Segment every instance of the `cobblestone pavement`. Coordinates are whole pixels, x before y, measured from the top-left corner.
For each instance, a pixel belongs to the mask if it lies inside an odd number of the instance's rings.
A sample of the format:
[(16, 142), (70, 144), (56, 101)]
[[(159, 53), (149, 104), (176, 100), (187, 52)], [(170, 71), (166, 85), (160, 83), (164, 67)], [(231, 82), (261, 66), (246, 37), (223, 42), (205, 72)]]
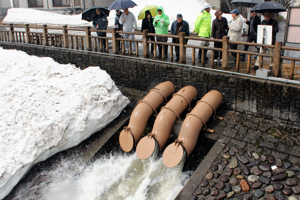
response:
[(215, 133), (204, 133), (204, 136), (217, 140), (225, 145), (199, 182), (197, 187), (193, 193), (190, 199), (206, 199), (210, 200), (217, 199), (235, 199), (246, 200), (250, 199), (283, 200), (295, 200), (300, 198), (300, 160), (299, 156), (300, 150), (300, 127), (295, 125), (283, 124), (277, 121), (259, 118), (248, 114), (228, 111), (223, 113), (224, 120), (213, 119), (208, 122), (207, 126), (214, 129)]

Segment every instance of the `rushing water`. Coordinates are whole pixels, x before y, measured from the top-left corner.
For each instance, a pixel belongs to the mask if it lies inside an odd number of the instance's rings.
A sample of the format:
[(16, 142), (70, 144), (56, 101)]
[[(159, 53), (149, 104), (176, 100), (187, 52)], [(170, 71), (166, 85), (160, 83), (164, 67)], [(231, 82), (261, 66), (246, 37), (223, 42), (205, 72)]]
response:
[(40, 181), (27, 182), (26, 186), (19, 190), (16, 195), (19, 199), (68, 200), (122, 200), (141, 200), (145, 199), (158, 200), (170, 200), (175, 198), (190, 177), (191, 172), (182, 172), (182, 166), (170, 169), (165, 167), (162, 162), (161, 158), (144, 160), (138, 159), (135, 153), (131, 155), (112, 155), (108, 157), (98, 159), (91, 164), (86, 166), (74, 160), (62, 160), (53, 167), (50, 171), (40, 172), (35, 179)]

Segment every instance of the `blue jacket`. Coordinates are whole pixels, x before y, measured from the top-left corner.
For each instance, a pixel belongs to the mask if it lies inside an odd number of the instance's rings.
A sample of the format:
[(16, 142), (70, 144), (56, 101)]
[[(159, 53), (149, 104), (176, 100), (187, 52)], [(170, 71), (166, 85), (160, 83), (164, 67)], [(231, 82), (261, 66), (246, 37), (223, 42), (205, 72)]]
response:
[[(188, 36), (190, 35), (189, 26), (188, 22), (184, 20), (182, 20), (182, 24), (180, 32), (185, 32), (187, 37)], [(171, 34), (173, 35), (177, 35), (177, 31), (178, 23), (176, 19), (175, 22), (174, 20), (171, 26)], [(179, 41), (174, 38), (173, 39), (173, 42), (177, 41)]]

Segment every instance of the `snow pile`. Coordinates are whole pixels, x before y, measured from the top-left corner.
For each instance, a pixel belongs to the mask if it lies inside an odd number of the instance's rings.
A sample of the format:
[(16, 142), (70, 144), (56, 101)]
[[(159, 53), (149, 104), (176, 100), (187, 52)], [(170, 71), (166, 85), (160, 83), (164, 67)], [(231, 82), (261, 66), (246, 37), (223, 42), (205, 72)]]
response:
[[(51, 12), (43, 11), (27, 8), (13, 8), (8, 10), (7, 16), (4, 18), (3, 23), (28, 24), (33, 24), (40, 25), (45, 24), (63, 26), (61, 25), (76, 26), (92, 26), (92, 23), (82, 20), (81, 19), (81, 14), (77, 15), (68, 15), (58, 14)], [(183, 6), (182, 0), (169, 0), (165, 1), (157, 0), (152, 0), (151, 5), (160, 5), (164, 7), (164, 12), (169, 16), (171, 24), (175, 20), (178, 13), (180, 13), (183, 15), (183, 19), (190, 23), (190, 30), (193, 31), (194, 29), (194, 24), (197, 17), (202, 9), (205, 2), (204, 0), (190, 0)], [(139, 5), (129, 9), (137, 18), (140, 10), (149, 5), (149, 0), (140, 0), (135, 2)], [(110, 27), (114, 27), (115, 17), (115, 10), (112, 10), (108, 18), (109, 23), (108, 26)], [(223, 16), (227, 18), (228, 22), (232, 20), (231, 14), (225, 14), (224, 12)], [(215, 19), (215, 14), (216, 10), (211, 10), (212, 19)], [(142, 20), (137, 20), (138, 27), (141, 27)]]
[(128, 98), (122, 95), (110, 77), (104, 70), (100, 70), (99, 67), (90, 67), (84, 70), (80, 70), (73, 65), (60, 65), (50, 58), (39, 58), (34, 56), (30, 56), (23, 52), (14, 50), (4, 50), (0, 47), (0, 97), (1, 101), (0, 116), (0, 136), (1, 140), (0, 147), (0, 199), (6, 196), (19, 181), (26, 172), (35, 164), (48, 158), (58, 152), (69, 148), (75, 146), (87, 138), (92, 134), (101, 129), (117, 117), (129, 102)]

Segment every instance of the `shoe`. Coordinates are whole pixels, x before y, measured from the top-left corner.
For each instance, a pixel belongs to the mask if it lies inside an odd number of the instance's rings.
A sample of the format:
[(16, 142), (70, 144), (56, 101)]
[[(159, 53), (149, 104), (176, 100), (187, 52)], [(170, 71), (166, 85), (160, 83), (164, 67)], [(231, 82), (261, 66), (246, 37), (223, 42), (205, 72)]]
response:
[(160, 53), (157, 57), (157, 58), (161, 58), (162, 56)]
[(220, 59), (221, 64), (222, 63), (222, 59)]
[(216, 59), (214, 59), (214, 63), (217, 63), (219, 61)]
[(134, 55), (137, 53), (134, 51), (131, 53)]
[(234, 61), (232, 61), (228, 63), (231, 65), (234, 66), (236, 65), (236, 62)]
[(167, 53), (164, 58), (168, 58), (168, 57)]
[(129, 53), (128, 49), (127, 51), (126, 49), (125, 54), (128, 55)]
[(255, 60), (258, 56), (256, 55), (254, 56)]
[(179, 59), (180, 58), (176, 57), (175, 61), (179, 61)]
[(255, 70), (259, 69), (259, 66), (256, 65), (252, 68)]

